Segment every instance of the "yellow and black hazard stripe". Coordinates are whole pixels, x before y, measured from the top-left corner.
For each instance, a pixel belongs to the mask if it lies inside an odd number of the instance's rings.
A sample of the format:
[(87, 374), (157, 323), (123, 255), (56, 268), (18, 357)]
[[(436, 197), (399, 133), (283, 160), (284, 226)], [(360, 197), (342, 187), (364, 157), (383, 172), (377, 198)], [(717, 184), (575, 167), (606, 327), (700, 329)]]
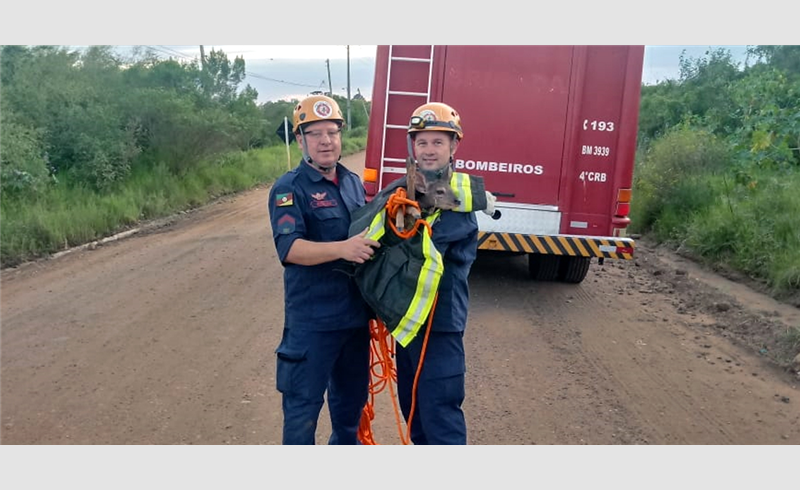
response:
[(629, 238), (594, 237), (586, 236), (544, 235), (531, 235), (511, 233), (479, 232), (478, 241), (478, 249), (500, 251), (588, 257), (600, 257), (629, 260), (633, 258), (635, 246), (634, 240)]

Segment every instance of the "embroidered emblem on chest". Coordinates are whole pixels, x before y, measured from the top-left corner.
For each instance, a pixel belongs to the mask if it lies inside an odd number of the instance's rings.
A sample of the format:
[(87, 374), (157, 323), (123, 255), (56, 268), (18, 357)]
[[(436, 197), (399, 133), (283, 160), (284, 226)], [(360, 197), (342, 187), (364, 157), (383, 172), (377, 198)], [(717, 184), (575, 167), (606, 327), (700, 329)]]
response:
[(311, 194), (312, 199), (310, 202), (311, 208), (338, 207), (338, 201), (334, 199), (326, 199), (328, 193), (324, 192), (319, 192)]

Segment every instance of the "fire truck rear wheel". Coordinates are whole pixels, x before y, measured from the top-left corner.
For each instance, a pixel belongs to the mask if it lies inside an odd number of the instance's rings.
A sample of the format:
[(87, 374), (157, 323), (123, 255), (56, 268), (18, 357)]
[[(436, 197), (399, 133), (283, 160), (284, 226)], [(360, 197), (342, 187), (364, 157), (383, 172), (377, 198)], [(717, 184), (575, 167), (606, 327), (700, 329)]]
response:
[(559, 280), (564, 282), (577, 284), (583, 281), (587, 274), (590, 265), (591, 257), (562, 257), (561, 266), (559, 272)]
[(528, 254), (528, 266), (530, 278), (539, 281), (554, 281), (558, 279), (559, 273), (561, 266), (561, 256), (554, 255)]

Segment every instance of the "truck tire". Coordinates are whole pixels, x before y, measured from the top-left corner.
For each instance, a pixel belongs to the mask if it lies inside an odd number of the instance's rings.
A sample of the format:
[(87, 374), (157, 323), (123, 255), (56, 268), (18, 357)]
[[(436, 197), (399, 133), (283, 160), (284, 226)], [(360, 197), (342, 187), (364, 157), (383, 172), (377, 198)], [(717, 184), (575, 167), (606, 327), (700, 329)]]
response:
[(568, 283), (572, 283), (576, 284), (582, 282), (586, 276), (591, 262), (591, 257), (579, 257), (571, 256), (562, 258), (561, 265), (559, 272), (559, 280)]
[(539, 281), (554, 281), (558, 279), (561, 261), (561, 256), (554, 255), (528, 254), (528, 266), (530, 278)]

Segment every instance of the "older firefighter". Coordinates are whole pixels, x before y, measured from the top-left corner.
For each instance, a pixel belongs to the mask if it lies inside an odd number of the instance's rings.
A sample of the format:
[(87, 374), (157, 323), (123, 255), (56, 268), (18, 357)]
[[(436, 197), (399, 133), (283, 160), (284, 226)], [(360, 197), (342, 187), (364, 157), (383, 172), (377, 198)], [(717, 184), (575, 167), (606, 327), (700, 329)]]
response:
[(277, 349), (277, 388), (282, 394), (283, 424), (283, 444), (314, 444), (317, 424), (326, 391), (332, 428), (328, 444), (357, 444), (357, 433), (361, 412), (368, 397), (370, 342), (369, 323), (373, 313), (362, 297), (352, 277), (345, 272), (351, 263), (362, 263), (372, 256), (379, 243), (358, 234), (348, 238), (351, 212), (365, 204), (365, 191), (359, 176), (345, 168), (339, 161), (341, 153), (341, 133), (344, 122), (339, 105), (330, 97), (317, 95), (304, 98), (293, 110), (293, 130), (304, 157), (299, 165), (276, 180), (269, 194), (268, 208), (277, 255), (284, 268), (285, 319), (282, 338)]
[[(354, 214), (351, 235), (368, 224), (368, 236), (382, 241), (384, 246), (375, 257), (356, 270), (356, 278), (364, 296), (397, 341), (396, 358), (398, 398), (414, 444), (467, 444), (466, 420), (461, 407), (465, 396), (465, 353), (463, 339), (466, 326), (469, 298), (468, 275), (477, 254), (478, 223), (473, 211), (481, 210), (490, 215), (494, 213), (494, 196), (486, 192), (481, 178), (453, 172), (453, 157), (463, 137), (460, 116), (456, 110), (444, 103), (427, 103), (413, 111), (408, 130), (409, 154), (416, 162), (416, 172), (423, 174), (428, 181), (447, 178), (459, 204), (454, 210), (436, 210), (424, 217), (431, 226), (430, 237), (424, 232), (402, 241), (385, 231), (388, 218), (379, 212), (398, 187), (411, 185), (401, 178), (386, 187), (369, 203)], [(429, 332), (425, 332), (428, 320), (432, 320)]]

